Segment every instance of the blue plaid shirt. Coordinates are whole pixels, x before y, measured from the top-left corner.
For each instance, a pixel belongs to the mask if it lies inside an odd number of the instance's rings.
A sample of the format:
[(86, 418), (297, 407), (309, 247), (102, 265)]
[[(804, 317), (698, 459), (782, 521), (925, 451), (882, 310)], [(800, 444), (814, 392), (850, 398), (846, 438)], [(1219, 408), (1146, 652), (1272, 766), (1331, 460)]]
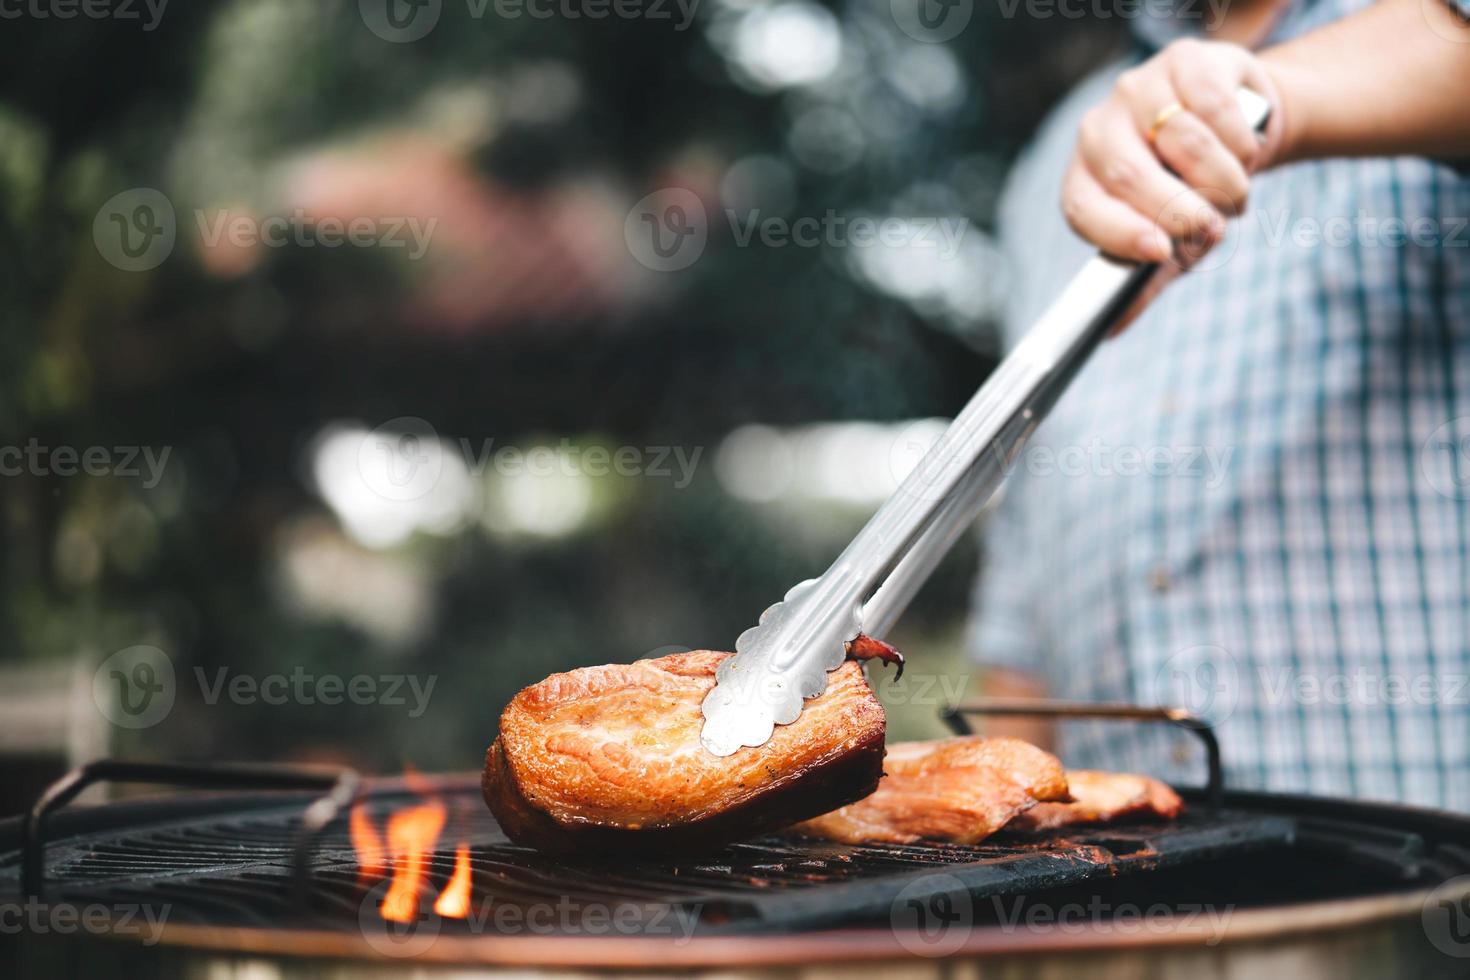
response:
[[(1470, 810), (1470, 228), (1470, 180), (1451, 165), (1417, 158), (1309, 161), (1256, 176), (1249, 206), (1212, 258), (1168, 288), (1130, 330), (1100, 349), (1029, 443), (988, 526), (972, 644), (979, 662), (1042, 672), (1054, 697), (1186, 705), (1218, 724), (1229, 785), (1397, 800)], [(1012, 277), (1007, 340), (1012, 344), (1091, 253), (1058, 214), (1058, 193), (1080, 115), (1106, 95), (1119, 64), (1085, 81), (1050, 117), (1011, 179), (1002, 207), (1001, 235)], [(1180, 733), (1116, 723), (1078, 723), (1062, 728), (1060, 754), (1069, 765), (1137, 770), (1188, 783), (1202, 780), (1197, 750)], [(1288, 7), (1267, 44), (1309, 31), (1364, 5), (1356, 0), (1321, 0)], [(1167, 22), (1139, 20), (1144, 57), (1176, 28)]]

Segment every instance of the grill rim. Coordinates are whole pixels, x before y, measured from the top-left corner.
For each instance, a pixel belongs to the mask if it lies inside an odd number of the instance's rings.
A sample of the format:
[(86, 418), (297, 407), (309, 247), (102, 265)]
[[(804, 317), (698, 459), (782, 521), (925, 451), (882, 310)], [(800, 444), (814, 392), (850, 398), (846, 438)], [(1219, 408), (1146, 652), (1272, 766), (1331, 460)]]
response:
[[(1153, 934), (1119, 930), (1101, 923), (1019, 929), (978, 925), (954, 951), (940, 956), (924, 956), (905, 946), (899, 930), (879, 928), (828, 929), (794, 934), (694, 936), (686, 940), (639, 936), (597, 937), (473, 935), (442, 935), (406, 962), (441, 965), (648, 971), (652, 963), (663, 969), (746, 967), (756, 968), (921, 959), (937, 961), (1005, 956), (1035, 957), (1059, 954), (1209, 946), (1215, 950), (1300, 937), (1326, 937), (1374, 926), (1389, 927), (1416, 920), (1437, 887), (1399, 893), (1320, 902), (1292, 903), (1234, 912), (1222, 926), (1188, 925)], [(361, 936), (350, 932), (185, 925), (164, 925), (157, 946), (171, 949), (315, 960), (392, 961)], [(99, 940), (136, 945), (133, 937), (103, 934)], [(1470, 884), (1448, 897), (1470, 901)]]
[[(540, 967), (638, 969), (655, 962), (671, 967), (772, 966), (919, 958), (891, 927), (841, 927), (782, 933), (696, 935), (683, 939), (644, 936), (440, 935), (416, 959), (427, 963)], [(937, 959), (1115, 950), (1150, 947), (1223, 946), (1312, 934), (1323, 935), (1417, 919), (1431, 895), (1443, 894), (1444, 881), (1401, 889), (1326, 901), (1288, 902), (1233, 911), (1224, 924), (1176, 923), (1166, 932), (1121, 931), (1107, 922), (1070, 923), (1067, 927), (977, 925), (955, 951)], [(49, 842), (63, 845), (69, 837), (120, 829), (157, 829), (225, 815), (243, 816), (296, 803), (306, 806), (319, 794), (291, 791), (167, 793), (59, 812), (53, 815)], [(1372, 828), (1426, 834), (1432, 850), (1446, 837), (1462, 849), (1470, 840), (1470, 814), (1384, 802), (1253, 791), (1226, 791), (1227, 809), (1366, 825)], [(392, 960), (357, 932), (306, 927), (164, 923), (157, 944), (170, 949), (242, 953), (308, 959)], [(423, 775), (374, 779), (364, 783), (362, 799), (400, 794), (478, 792), (477, 773)], [(17, 869), (23, 836), (21, 817), (0, 820), (1, 871)], [(92, 939), (136, 945), (136, 935), (102, 933)], [(1462, 889), (1447, 894), (1455, 900), (1470, 900), (1470, 875)], [(1204, 798), (1203, 789), (1180, 790), (1193, 804)]]

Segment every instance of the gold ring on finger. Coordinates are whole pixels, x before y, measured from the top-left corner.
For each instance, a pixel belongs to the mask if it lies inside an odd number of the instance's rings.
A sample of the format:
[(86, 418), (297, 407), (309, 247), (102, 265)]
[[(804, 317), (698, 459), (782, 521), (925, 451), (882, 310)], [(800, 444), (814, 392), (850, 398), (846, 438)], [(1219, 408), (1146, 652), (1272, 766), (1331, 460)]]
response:
[(1147, 132), (1148, 143), (1154, 143), (1163, 126), (1178, 113), (1182, 112), (1184, 107), (1177, 101), (1164, 106), (1155, 116)]

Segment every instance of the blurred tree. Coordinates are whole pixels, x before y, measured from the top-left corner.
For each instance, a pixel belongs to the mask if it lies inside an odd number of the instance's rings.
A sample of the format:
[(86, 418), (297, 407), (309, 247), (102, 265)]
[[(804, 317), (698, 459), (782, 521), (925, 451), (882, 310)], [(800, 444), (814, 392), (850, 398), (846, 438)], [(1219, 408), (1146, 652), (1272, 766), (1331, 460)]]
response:
[[(438, 25), (419, 41), (391, 44), (366, 27), (360, 3), (280, 0), (195, 0), (167, 6), (154, 28), (113, 18), (10, 19), (0, 34), (0, 200), (5, 329), (0, 335), (0, 444), (169, 450), (160, 478), (72, 477), (31, 469), (3, 480), (4, 646), (10, 658), (96, 657), (141, 642), (166, 649), (180, 673), (179, 706), (158, 727), (119, 735), (122, 750), (186, 756), (347, 756), (369, 766), (475, 764), (503, 701), (520, 685), (572, 664), (629, 658), (668, 644), (723, 646), (793, 580), (819, 571), (865, 516), (861, 506), (817, 515), (737, 502), (710, 473), (714, 447), (734, 426), (951, 414), (992, 363), (990, 326), (1005, 279), (986, 235), (1003, 169), (1051, 99), (1114, 42), (1116, 24), (1008, 19), (987, 5), (952, 42), (924, 45), (902, 34), (885, 0), (824, 8), (799, 0), (697, 4), (687, 30), (674, 20), (507, 17), (446, 0)], [(592, 445), (697, 447), (707, 454), (687, 489), (649, 478), (598, 483), (599, 519), (562, 536), (502, 535), (480, 519), (385, 546), (352, 540), (312, 479), (313, 455), (330, 426), (354, 420), (370, 428), (400, 415), (426, 420), (444, 438), (504, 446), (572, 438)], [(739, 247), (724, 211), (746, 216), (949, 216), (969, 222), (959, 264), (944, 275), (848, 247)], [(315, 673), (437, 676), (427, 718), (389, 707), (207, 703), (197, 676)], [(210, 245), (213, 221), (271, 216), (434, 220), (437, 231), (421, 263), (387, 249)], [(666, 186), (692, 190), (710, 213), (708, 252), (682, 273), (651, 273), (633, 262), (622, 241), (624, 216), (639, 197)], [(109, 198), (133, 188), (158, 188), (172, 205), (178, 243), (157, 269), (125, 272), (98, 249), (93, 224)], [(974, 555), (958, 552), (922, 599), (915, 638), (953, 645)]]

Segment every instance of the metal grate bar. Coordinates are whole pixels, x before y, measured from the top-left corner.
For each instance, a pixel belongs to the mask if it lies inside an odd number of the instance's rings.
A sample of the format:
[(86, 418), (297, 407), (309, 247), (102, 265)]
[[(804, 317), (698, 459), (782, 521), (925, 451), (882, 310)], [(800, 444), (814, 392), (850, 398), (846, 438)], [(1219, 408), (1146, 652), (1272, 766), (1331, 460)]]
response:
[[(699, 857), (625, 862), (556, 859), (508, 842), (472, 789), (441, 793), (447, 821), (436, 850), (427, 857), (420, 906), (428, 909), (454, 872), (458, 842), (468, 843), (474, 899), (523, 908), (572, 901), (583, 915), (586, 908), (699, 909), (704, 930), (794, 929), (882, 913), (906, 884), (933, 879), (936, 869), (962, 881), (975, 894), (1009, 894), (1192, 860), (1204, 860), (1289, 841), (1295, 823), (1285, 817), (1194, 816), (1174, 824), (1033, 837), (999, 836), (974, 846), (936, 844), (851, 846), (797, 838), (771, 838), (735, 844)], [(310, 925), (356, 931), (381, 894), (360, 876), (344, 817), (322, 827), (313, 851), (304, 906), (293, 905), (293, 845), (299, 807), (283, 807), (185, 822), (174, 811), (165, 822), (55, 840), (48, 846), (46, 876), (57, 897), (74, 901), (169, 905), (170, 921), (268, 926)], [(394, 809), (420, 800), (396, 791), (369, 798), (369, 812), (378, 828)], [(0, 895), (18, 891), (18, 868), (0, 865)], [(469, 927), (446, 920), (445, 932)]]

